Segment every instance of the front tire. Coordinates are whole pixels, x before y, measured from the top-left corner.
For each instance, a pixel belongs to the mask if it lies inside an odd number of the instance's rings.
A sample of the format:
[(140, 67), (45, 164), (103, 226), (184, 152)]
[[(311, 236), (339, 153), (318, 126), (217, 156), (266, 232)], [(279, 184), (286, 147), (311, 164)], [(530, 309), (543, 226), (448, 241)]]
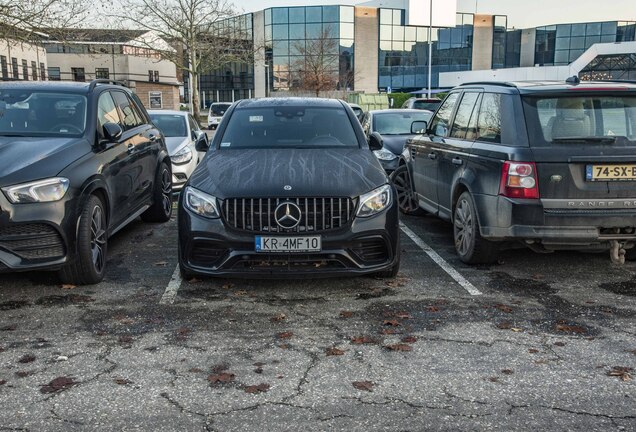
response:
[(498, 245), (481, 237), (477, 215), (476, 208), (472, 197), (469, 192), (463, 192), (458, 199), (455, 206), (453, 222), (453, 227), (455, 248), (458, 255), (462, 262), (469, 264), (489, 264), (497, 261), (498, 253)]
[(153, 205), (140, 216), (144, 222), (161, 223), (169, 221), (172, 215), (172, 174), (170, 166), (166, 162), (162, 162), (156, 174), (156, 176), (153, 193)]
[(404, 214), (409, 215), (421, 215), (426, 214), (424, 210), (420, 208), (415, 193), (408, 168), (406, 165), (401, 165), (391, 174), (390, 179), (396, 188), (397, 192), (397, 197), (399, 210)]
[(74, 262), (68, 264), (59, 271), (59, 277), (62, 283), (77, 285), (96, 284), (102, 281), (104, 276), (107, 256), (107, 224), (103, 202), (93, 194), (84, 205), (81, 212), (78, 227), (77, 248), (77, 255)]

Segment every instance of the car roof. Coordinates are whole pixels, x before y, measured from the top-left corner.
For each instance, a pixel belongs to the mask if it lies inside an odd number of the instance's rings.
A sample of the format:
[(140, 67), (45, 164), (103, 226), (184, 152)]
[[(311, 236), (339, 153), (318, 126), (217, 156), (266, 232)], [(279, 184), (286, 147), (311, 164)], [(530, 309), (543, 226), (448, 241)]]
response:
[(237, 108), (244, 108), (248, 107), (259, 108), (285, 106), (321, 107), (324, 108), (343, 108), (343, 102), (337, 99), (315, 98), (287, 97), (282, 98), (270, 98), (248, 99), (239, 101)]
[(636, 83), (628, 81), (583, 81), (569, 80), (567, 81), (511, 81), (475, 82), (465, 83), (457, 87), (459, 89), (472, 88), (476, 87), (483, 88), (495, 88), (512, 90), (524, 94), (559, 92), (566, 91), (587, 91), (591, 92), (598, 91), (623, 91), (625, 90), (636, 91)]
[(2, 81), (0, 84), (0, 88), (9, 89), (19, 89), (31, 91), (54, 91), (58, 90), (67, 93), (86, 94), (92, 91), (96, 86), (101, 88), (106, 87), (113, 89), (125, 89), (129, 91), (131, 90), (129, 88), (121, 85), (117, 85), (102, 83), (81, 82), (69, 81)]
[(434, 102), (441, 102), (442, 100), (438, 98), (433, 97), (429, 98), (419, 97), (414, 97), (409, 99), (415, 101)]
[(190, 111), (169, 110), (148, 110), (147, 112), (150, 114), (160, 114), (179, 115), (186, 116), (191, 113), (188, 112)]
[(424, 113), (422, 112), (433, 114), (433, 111), (428, 110), (416, 109), (409, 109), (403, 108), (405, 109), (391, 109), (373, 110), (369, 112), (373, 115), (387, 113), (397, 113), (395, 114), (404, 113)]

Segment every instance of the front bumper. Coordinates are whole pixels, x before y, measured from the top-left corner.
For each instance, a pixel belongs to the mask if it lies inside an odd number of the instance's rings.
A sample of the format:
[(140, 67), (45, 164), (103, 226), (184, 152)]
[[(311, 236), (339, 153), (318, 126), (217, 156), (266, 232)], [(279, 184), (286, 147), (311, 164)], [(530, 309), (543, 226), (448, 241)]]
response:
[(379, 214), (369, 218), (356, 218), (346, 227), (337, 230), (319, 233), (309, 233), (305, 235), (322, 235), (322, 251), (313, 253), (255, 253), (255, 236), (260, 234), (231, 229), (220, 219), (207, 219), (193, 214), (182, 206), (182, 196), (179, 205), (179, 260), (181, 268), (189, 273), (214, 276), (289, 278), (308, 276), (317, 277), (352, 276), (375, 273), (390, 269), (399, 262), (399, 236), (398, 211), (395, 202), (390, 208)]
[(489, 240), (498, 241), (519, 240), (539, 243), (549, 249), (562, 249), (582, 247), (608, 247), (611, 240), (632, 243), (636, 242), (636, 209), (610, 210), (592, 210), (584, 211), (568, 209), (553, 209), (545, 208), (540, 200), (514, 200), (498, 196), (476, 195), (474, 197), (479, 217), (481, 235)]
[(172, 180), (173, 184), (172, 189), (176, 192), (182, 190), (185, 184), (195, 169), (197, 165), (198, 161), (198, 153), (193, 151), (193, 156), (189, 163), (181, 164), (176, 164), (172, 163)]
[(57, 270), (66, 264), (71, 258), (75, 251), (68, 245), (74, 245), (76, 237), (76, 217), (75, 200), (68, 198), (69, 194), (62, 201), (49, 203), (37, 203), (13, 205), (0, 192), (0, 272), (38, 270)]

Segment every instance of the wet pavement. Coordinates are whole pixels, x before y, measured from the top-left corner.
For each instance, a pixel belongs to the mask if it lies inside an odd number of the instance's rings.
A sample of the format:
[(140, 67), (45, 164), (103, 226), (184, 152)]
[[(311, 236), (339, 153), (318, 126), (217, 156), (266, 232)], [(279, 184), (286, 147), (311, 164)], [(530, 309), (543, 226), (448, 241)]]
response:
[[(64, 287), (48, 273), (0, 275), (0, 430), (149, 430), (153, 431), (338, 430), (364, 431), (479, 430), (583, 430), (587, 431), (636, 430), (636, 263), (613, 267), (607, 254), (561, 253), (542, 255), (525, 250), (506, 251), (498, 265), (473, 267), (462, 265), (454, 255), (450, 225), (430, 217), (412, 217), (402, 220), (415, 237), (402, 235), (403, 262), (399, 277), (387, 281), (368, 277), (345, 279), (274, 281), (213, 279), (180, 281), (172, 304), (159, 304), (176, 271), (176, 221), (154, 226), (137, 221), (110, 240), (107, 276), (103, 284), (87, 287)], [(481, 295), (471, 295), (455, 275), (463, 277)], [(428, 245), (441, 259), (441, 265), (421, 248)]]

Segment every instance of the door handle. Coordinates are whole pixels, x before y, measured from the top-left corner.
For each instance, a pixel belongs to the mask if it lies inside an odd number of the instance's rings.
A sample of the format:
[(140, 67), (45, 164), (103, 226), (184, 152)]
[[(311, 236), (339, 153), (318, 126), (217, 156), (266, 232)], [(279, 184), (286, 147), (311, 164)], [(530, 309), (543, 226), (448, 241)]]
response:
[(452, 158), (452, 163), (455, 165), (459, 166), (463, 164), (463, 160), (459, 158), (454, 158), (453, 160)]
[(127, 151), (129, 154), (133, 152), (135, 148), (136, 147), (132, 144), (128, 144), (127, 149)]
[(433, 152), (432, 152), (428, 154), (428, 158), (432, 160), (438, 159), (437, 158), (437, 154)]
[(152, 142), (156, 141), (157, 138), (158, 137), (153, 134), (150, 134), (148, 137), (148, 139)]

